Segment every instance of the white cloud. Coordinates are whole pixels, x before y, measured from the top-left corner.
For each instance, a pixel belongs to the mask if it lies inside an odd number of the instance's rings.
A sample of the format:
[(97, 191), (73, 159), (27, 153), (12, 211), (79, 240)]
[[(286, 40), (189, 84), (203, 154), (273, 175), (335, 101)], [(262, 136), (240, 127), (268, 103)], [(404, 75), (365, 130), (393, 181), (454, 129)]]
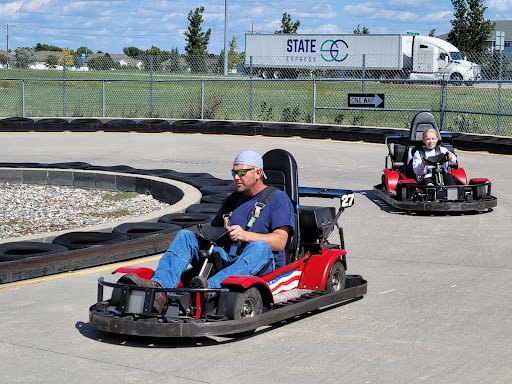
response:
[(389, 0), (388, 5), (390, 8), (395, 9), (409, 9), (413, 8), (417, 9), (419, 8), (423, 8), (429, 5), (430, 4), (423, 0)]
[(353, 15), (369, 15), (375, 13), (378, 9), (374, 7), (373, 3), (362, 3), (364, 4), (354, 5), (348, 5), (343, 8), (344, 12)]
[(424, 16), (419, 19), (419, 22), (432, 23), (434, 23), (442, 21), (448, 21), (452, 18), (454, 17), (453, 11), (442, 11), (434, 13), (428, 14)]
[(24, 2), (23, 7), (23, 11), (26, 12), (36, 12), (43, 11), (45, 14), (48, 8), (49, 7), (56, 6), (58, 5), (52, 5), (53, 0), (32, 0)]
[(21, 8), (23, 4), (23, 1), (16, 1), (14, 2), (7, 3), (3, 4), (0, 4), (0, 15), (5, 19), (11, 17), (13, 17)]
[(512, 0), (488, 0), (487, 7), (488, 5), (488, 9), (495, 9), (501, 11), (507, 11), (511, 9), (512, 9)]
[(394, 21), (406, 22), (410, 22), (417, 21), (418, 17), (415, 13), (410, 12), (406, 12), (387, 10), (380, 10), (373, 15), (372, 18), (377, 19), (382, 19)]
[(341, 29), (336, 25), (332, 24), (327, 24), (318, 27), (314, 29), (313, 33), (326, 34), (339, 34), (343, 33)]

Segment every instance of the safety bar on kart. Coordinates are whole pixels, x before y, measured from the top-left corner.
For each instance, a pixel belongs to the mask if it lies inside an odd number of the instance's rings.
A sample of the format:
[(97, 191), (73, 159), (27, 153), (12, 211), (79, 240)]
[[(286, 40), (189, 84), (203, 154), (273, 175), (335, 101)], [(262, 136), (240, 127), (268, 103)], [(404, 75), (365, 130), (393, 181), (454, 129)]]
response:
[(119, 307), (122, 313), (126, 311), (128, 306), (128, 301), (131, 291), (140, 291), (144, 293), (143, 308), (140, 313), (144, 315), (151, 315), (152, 304), (154, 301), (154, 296), (156, 292), (175, 293), (177, 294), (214, 292), (218, 293), (223, 292), (229, 292), (229, 288), (160, 288), (146, 287), (115, 282), (106, 282), (103, 277), (98, 277), (98, 285), (97, 302), (99, 303), (103, 302), (103, 287), (106, 286), (115, 289), (121, 289), (121, 300)]

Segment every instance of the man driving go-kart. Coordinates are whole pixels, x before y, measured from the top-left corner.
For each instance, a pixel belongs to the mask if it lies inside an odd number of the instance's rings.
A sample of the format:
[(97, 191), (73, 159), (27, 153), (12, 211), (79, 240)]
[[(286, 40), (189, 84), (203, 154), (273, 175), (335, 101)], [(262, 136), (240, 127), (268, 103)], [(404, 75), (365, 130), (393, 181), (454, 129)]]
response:
[[(221, 259), (222, 269), (208, 279), (201, 276), (194, 276), (187, 285), (193, 288), (220, 288), (223, 280), (231, 275), (252, 276), (262, 276), (285, 264), (285, 256), (284, 252), (289, 236), (294, 232), (294, 210), (289, 197), (282, 191), (264, 184), (263, 159), (258, 153), (248, 150), (238, 154), (233, 163), (232, 174), (236, 190), (232, 195), (225, 199), (211, 224), (225, 234), (229, 243), (224, 247), (211, 245), (204, 237), (189, 230), (183, 230), (179, 232), (159, 262), (158, 266), (150, 280), (143, 279), (133, 272), (121, 278), (123, 282), (130, 282), (141, 287), (166, 288), (175, 288), (179, 283), (182, 275), (191, 262), (199, 262), (199, 250), (210, 248), (210, 252), (217, 252)], [(162, 312), (168, 299), (164, 292), (156, 292), (154, 306), (158, 312)]]

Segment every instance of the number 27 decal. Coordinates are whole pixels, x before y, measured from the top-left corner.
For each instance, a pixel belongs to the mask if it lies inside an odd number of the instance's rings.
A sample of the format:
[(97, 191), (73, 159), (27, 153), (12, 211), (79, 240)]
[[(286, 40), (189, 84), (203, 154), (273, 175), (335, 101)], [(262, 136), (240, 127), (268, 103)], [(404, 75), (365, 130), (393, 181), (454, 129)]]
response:
[(348, 194), (341, 196), (341, 207), (345, 208), (348, 207), (352, 206), (354, 202), (354, 194)]

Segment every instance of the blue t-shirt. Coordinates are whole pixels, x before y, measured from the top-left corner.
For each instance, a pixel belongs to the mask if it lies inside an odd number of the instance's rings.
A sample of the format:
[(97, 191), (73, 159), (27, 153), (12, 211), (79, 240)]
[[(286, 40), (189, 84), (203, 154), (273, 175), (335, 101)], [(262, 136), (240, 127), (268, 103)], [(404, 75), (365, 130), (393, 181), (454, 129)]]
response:
[[(290, 226), (290, 237), (294, 231), (295, 217), (293, 207), (288, 195), (281, 190), (277, 190), (271, 196), (266, 205), (261, 211), (258, 219), (256, 219), (251, 229), (251, 232), (260, 233), (271, 233), (277, 228), (287, 225)], [(242, 193), (238, 194), (232, 213), (230, 225), (238, 225), (247, 230), (246, 226), (249, 220), (252, 216), (254, 207), (264, 190), (253, 196), (248, 196)], [(229, 209), (226, 205), (226, 201), (230, 199), (225, 199), (216, 215), (211, 222), (211, 226), (224, 227), (223, 214), (229, 213)], [(281, 251), (276, 261), (276, 268), (284, 266), (286, 262), (285, 256), (285, 252)]]

